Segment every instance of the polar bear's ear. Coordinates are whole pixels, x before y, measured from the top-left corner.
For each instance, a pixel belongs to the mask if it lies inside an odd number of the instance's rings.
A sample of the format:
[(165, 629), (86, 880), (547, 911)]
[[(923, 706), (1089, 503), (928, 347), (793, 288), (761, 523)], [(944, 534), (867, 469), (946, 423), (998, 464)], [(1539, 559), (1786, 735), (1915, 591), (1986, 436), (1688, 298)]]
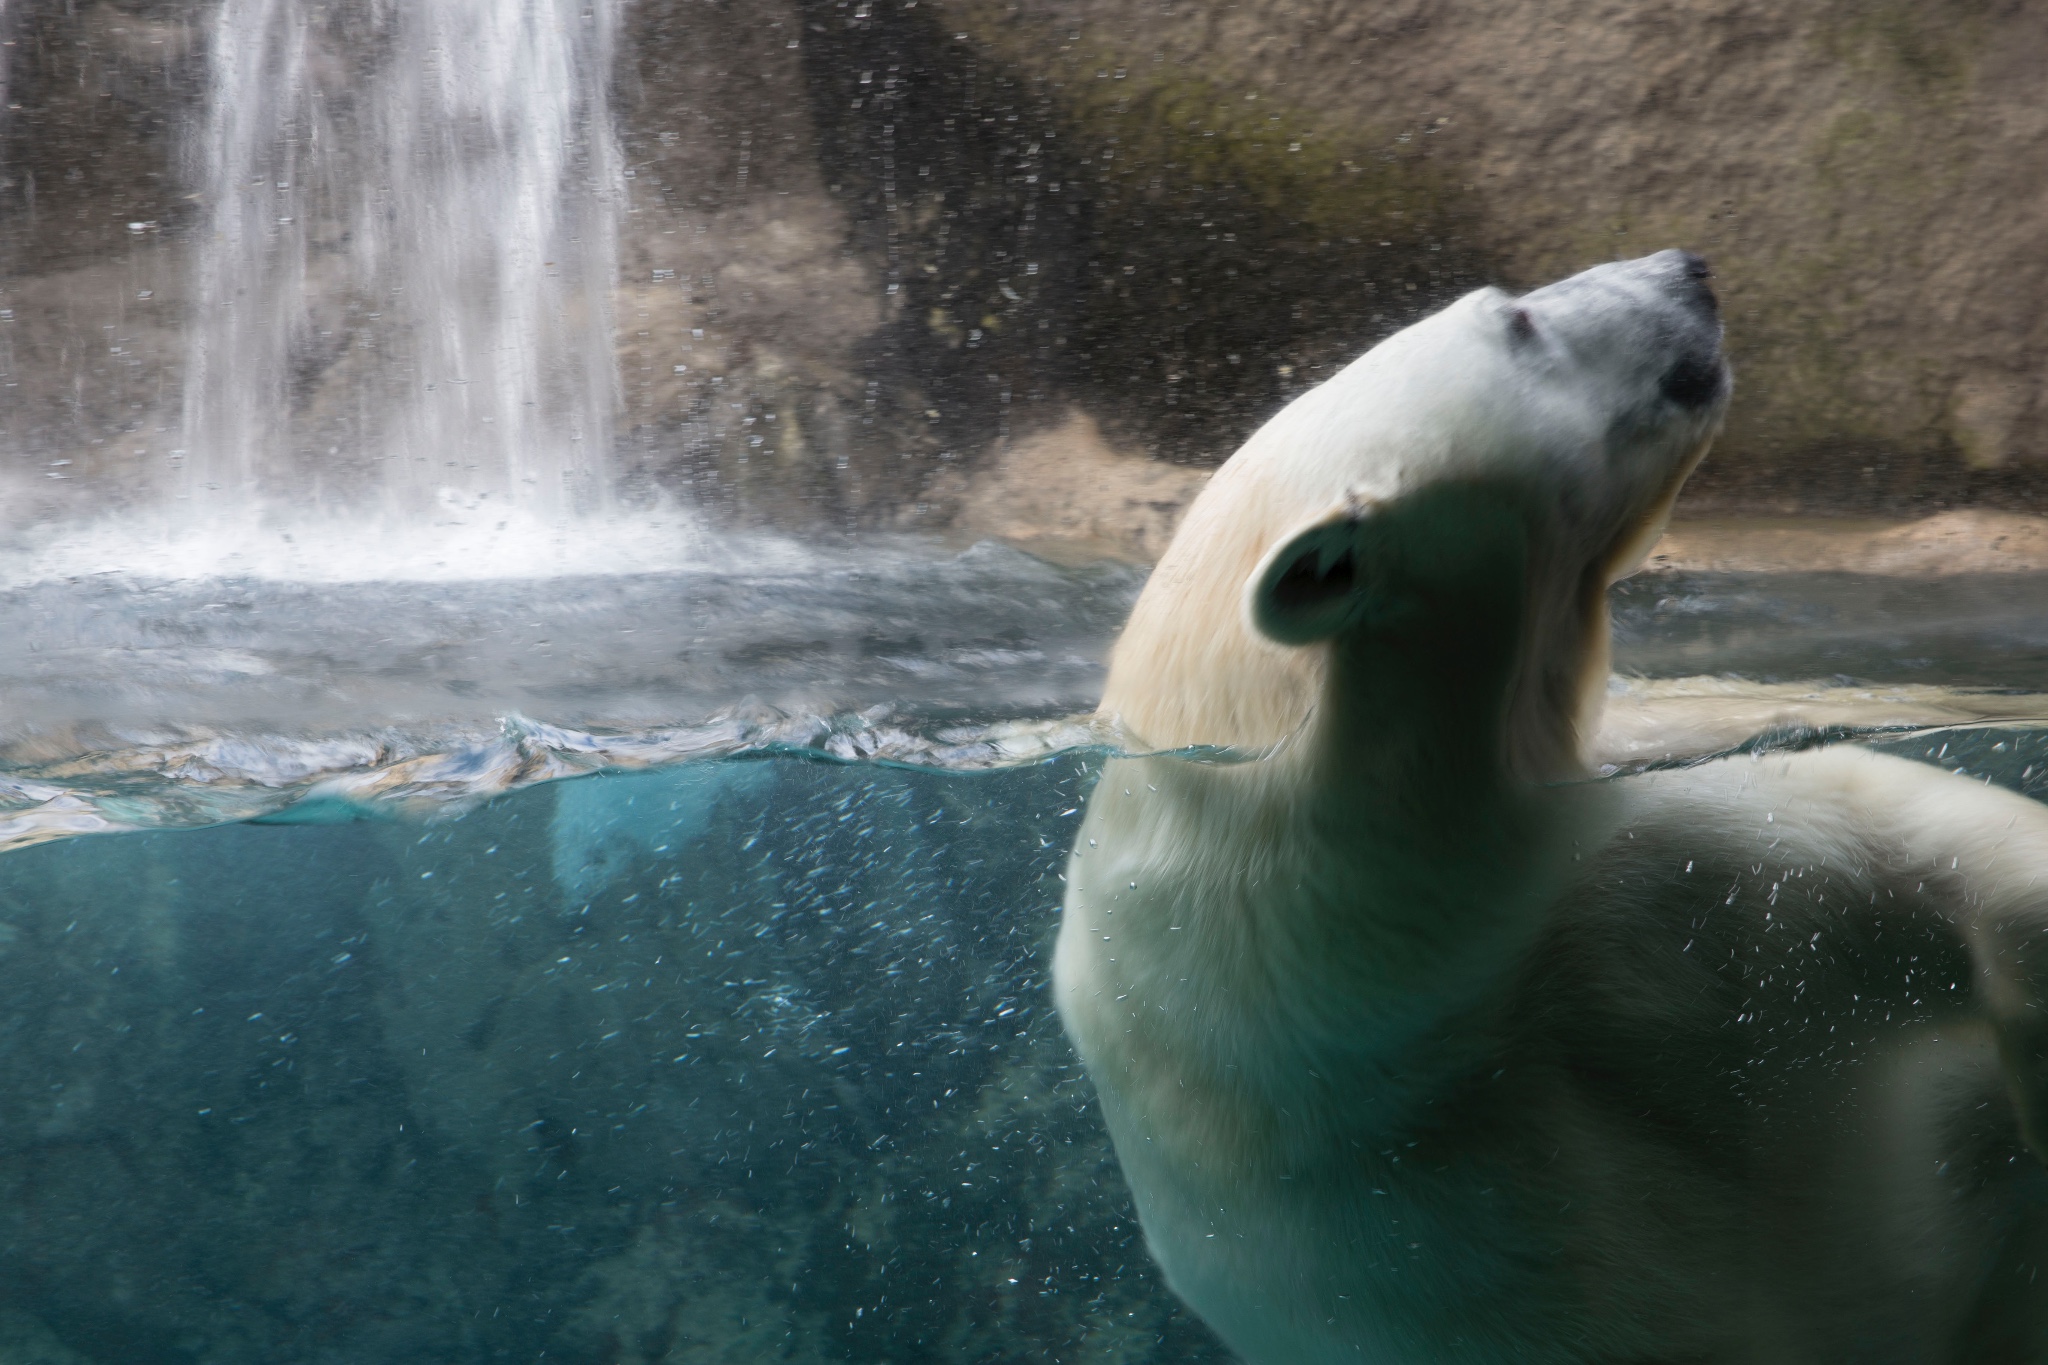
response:
[(1287, 538), (1266, 556), (1247, 584), (1246, 613), (1255, 631), (1281, 644), (1302, 646), (1332, 637), (1356, 621), (1361, 616), (1366, 560), (1364, 543), (1368, 514), (1349, 509), (1328, 516)]
[(1449, 612), (1465, 613), (1475, 629), (1479, 620), (1507, 623), (1523, 602), (1529, 547), (1525, 489), (1506, 484), (1444, 483), (1390, 500), (1347, 504), (1330, 511), (1286, 537), (1262, 559), (1246, 586), (1244, 608), (1249, 625), (1258, 633), (1282, 645), (1309, 645), (1361, 625), (1376, 630), (1409, 628)]

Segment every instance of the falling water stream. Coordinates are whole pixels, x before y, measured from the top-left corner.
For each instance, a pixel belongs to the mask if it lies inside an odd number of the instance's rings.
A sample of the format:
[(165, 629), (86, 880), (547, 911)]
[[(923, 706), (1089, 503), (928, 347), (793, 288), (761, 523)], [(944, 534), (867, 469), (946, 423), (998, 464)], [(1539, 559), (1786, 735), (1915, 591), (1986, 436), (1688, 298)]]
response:
[(614, 280), (622, 182), (607, 100), (617, 18), (614, 0), (435, 0), (431, 3), (224, 0), (213, 25), (208, 107), (194, 156), (204, 205), (184, 408), (186, 516), (288, 520), (314, 511), (403, 520), (527, 516), (546, 522), (602, 514), (610, 504), (607, 467), (617, 386), (608, 296)]

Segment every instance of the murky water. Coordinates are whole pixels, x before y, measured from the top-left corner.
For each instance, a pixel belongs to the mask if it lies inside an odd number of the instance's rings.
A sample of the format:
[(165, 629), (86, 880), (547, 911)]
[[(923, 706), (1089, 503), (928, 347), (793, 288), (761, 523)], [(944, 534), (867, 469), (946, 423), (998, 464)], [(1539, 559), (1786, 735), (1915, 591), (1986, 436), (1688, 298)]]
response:
[[(0, 598), (0, 673), (15, 849), (0, 860), (0, 1175), (0, 1360), (143, 1362), (1223, 1360), (1221, 1348), (1158, 1282), (1094, 1109), (1044, 990), (1065, 852), (1109, 734), (1081, 720), (1139, 575), (1125, 568), (1057, 569), (1008, 550), (904, 545), (887, 552), (757, 554), (745, 571), (465, 584), (81, 581), (21, 585)], [(2036, 584), (2010, 579), (1926, 584), (1640, 579), (1617, 592), (1621, 709), (1644, 697), (1684, 706), (1706, 671), (1746, 706), (1698, 732), (1699, 745), (1730, 743), (1796, 681), (1814, 722), (1877, 698), (1886, 747), (2040, 795), (2048, 792), (2048, 733), (2023, 725), (1923, 728), (1928, 721), (2033, 715), (2047, 625)]]

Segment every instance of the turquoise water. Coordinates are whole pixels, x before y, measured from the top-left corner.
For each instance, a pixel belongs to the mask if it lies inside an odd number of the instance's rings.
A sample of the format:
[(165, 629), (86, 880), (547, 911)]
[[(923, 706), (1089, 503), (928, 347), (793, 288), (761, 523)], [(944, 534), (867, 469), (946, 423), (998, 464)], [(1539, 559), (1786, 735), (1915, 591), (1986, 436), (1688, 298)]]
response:
[(1, 1283), (0, 1360), (40, 1343), (95, 1362), (1217, 1359), (1221, 1355), (1150, 1269), (1087, 1086), (1063, 1041), (1043, 987), (1065, 848), (1093, 769), (1073, 755), (1023, 770), (968, 776), (794, 759), (718, 762), (532, 787), (443, 823), (249, 824), (49, 843), (0, 858)]
[[(1151, 1267), (1086, 1080), (1062, 1037), (1045, 986), (1067, 848), (1107, 740), (1080, 720), (1135, 574), (1068, 571), (985, 550), (944, 565), (954, 580), (924, 593), (916, 563), (828, 582), (754, 577), (729, 594), (665, 579), (588, 589), (340, 590), (90, 585), (0, 598), (21, 620), (0, 651), (0, 842), (0, 1093), (0, 1365), (334, 1362), (1203, 1362), (1227, 1358)], [(1973, 580), (1931, 585), (1659, 577), (1618, 590), (1618, 665), (1631, 674), (1965, 687), (1987, 714), (2028, 704), (2047, 639), (2030, 582)], [(2048, 732), (2028, 726), (1889, 726), (1873, 742), (1919, 759), (2048, 797)], [(1765, 744), (1818, 742), (1812, 728), (1771, 731)]]
[[(243, 824), (50, 842), (0, 859), (0, 1361), (91, 1362), (1221, 1361), (1223, 1351), (1163, 1287), (1148, 1260), (1087, 1084), (1064, 1042), (1044, 987), (1065, 851), (1096, 761), (1075, 753), (1023, 768), (967, 775), (793, 757), (726, 760), (532, 786), (438, 823)], [(1966, 729), (1893, 741), (1899, 751), (2036, 792), (2048, 787), (2048, 734)]]

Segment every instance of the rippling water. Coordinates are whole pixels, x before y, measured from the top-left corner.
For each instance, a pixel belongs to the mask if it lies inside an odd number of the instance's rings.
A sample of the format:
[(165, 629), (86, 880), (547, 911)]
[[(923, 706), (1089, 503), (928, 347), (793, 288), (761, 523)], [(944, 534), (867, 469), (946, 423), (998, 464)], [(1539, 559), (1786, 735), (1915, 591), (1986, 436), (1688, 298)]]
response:
[[(1102, 757), (1124, 741), (1087, 716), (1140, 573), (1120, 566), (1060, 568), (1001, 547), (791, 545), (729, 540), (712, 568), (512, 580), (350, 582), (86, 575), (0, 591), (0, 902), (0, 1361), (271, 1365), (277, 1362), (1117, 1360), (1147, 1365), (1226, 1359), (1152, 1271), (1089, 1092), (1043, 993), (1067, 844)], [(1806, 744), (1848, 734), (2040, 795), (2048, 785), (2039, 582), (2014, 578), (1939, 583), (1655, 577), (1617, 590), (1618, 667), (1601, 754), (1612, 768), (1681, 761), (1746, 743)]]
[[(373, 809), (448, 809), (541, 780), (764, 751), (796, 751), (960, 769), (1012, 766), (1066, 751), (1117, 749), (1124, 739), (1091, 717), (1110, 643), (1143, 579), (1128, 565), (1063, 567), (987, 542), (960, 551), (922, 540), (837, 546), (734, 537), (699, 544), (697, 565), (658, 572), (349, 582), (258, 577), (166, 578), (104, 571), (0, 589), (0, 848), (82, 833), (256, 818), (329, 819)], [(2048, 675), (2048, 585), (2027, 574), (1910, 582), (1847, 576), (1642, 575), (1615, 590), (1617, 678), (1596, 750), (1612, 765), (1683, 759), (1722, 750), (1757, 735), (1826, 727), (1856, 734), (2048, 715), (2034, 691)]]
[(1084, 716), (1100, 689), (1106, 648), (1142, 579), (1128, 567), (1061, 568), (991, 544), (954, 552), (925, 542), (843, 549), (734, 538), (717, 546), (726, 568), (504, 580), (313, 582), (250, 578), (159, 580), (113, 573), (30, 583), (0, 592), (0, 809), (0, 846), (88, 831), (252, 818), (299, 806), (306, 819), (366, 805), (458, 803), (552, 777), (778, 748), (967, 768), (1022, 761), (1105, 740)]

